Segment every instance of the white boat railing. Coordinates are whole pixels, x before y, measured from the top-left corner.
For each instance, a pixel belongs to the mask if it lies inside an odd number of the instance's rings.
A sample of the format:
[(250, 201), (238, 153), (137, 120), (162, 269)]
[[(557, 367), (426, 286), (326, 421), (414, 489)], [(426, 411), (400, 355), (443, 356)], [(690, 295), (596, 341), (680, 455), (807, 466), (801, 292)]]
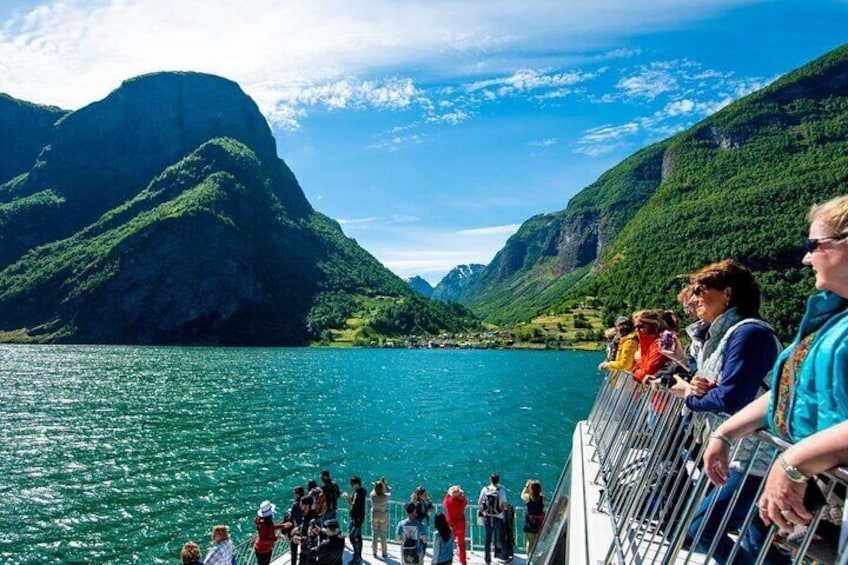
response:
[[(740, 456), (748, 450), (749, 455), (741, 465), (742, 482), (749, 481), (757, 488), (756, 495), (744, 501), (739, 489), (721, 511), (720, 524), (713, 529), (703, 519), (698, 527), (693, 525), (697, 510), (709, 492), (709, 481), (699, 467), (710, 431), (723, 420), (721, 416), (689, 413), (681, 400), (662, 389), (653, 388), (637, 383), (629, 373), (615, 372), (609, 374), (590, 413), (589, 428), (591, 459), (601, 467), (593, 482), (602, 488), (596, 509), (609, 515), (614, 537), (606, 552), (605, 563), (646, 563), (708, 562), (721, 551), (721, 560), (745, 562), (752, 556), (755, 563), (777, 560), (796, 563), (848, 563), (848, 550), (838, 551), (839, 535), (823, 534), (826, 506), (815, 512), (810, 527), (789, 534), (778, 532), (776, 527), (765, 528), (759, 520), (756, 503), (762, 490), (764, 471), (789, 444), (766, 432), (760, 432), (746, 443), (737, 442), (731, 456)], [(840, 468), (819, 476), (825, 497), (829, 503), (845, 498), (848, 470)], [(747, 546), (745, 539), (758, 526), (762, 534), (762, 547)], [(738, 505), (736, 521), (727, 537), (715, 533), (725, 531)], [(714, 512), (714, 501), (707, 514)]]

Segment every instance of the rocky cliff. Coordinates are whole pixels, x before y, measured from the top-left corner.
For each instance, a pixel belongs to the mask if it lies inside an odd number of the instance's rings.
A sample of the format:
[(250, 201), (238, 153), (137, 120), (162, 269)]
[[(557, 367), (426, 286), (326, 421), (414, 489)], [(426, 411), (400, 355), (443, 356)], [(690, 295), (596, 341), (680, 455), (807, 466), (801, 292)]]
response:
[[(458, 321), (451, 311), (413, 300), (413, 291), (343, 233), (337, 223), (312, 210), (293, 174), (276, 154), (275, 140), (254, 102), (233, 81), (196, 73), (162, 73), (129, 80), (105, 99), (63, 117), (51, 132), (51, 145), (43, 149), (36, 164), (0, 189), (0, 340), (105, 343), (251, 345), (302, 345), (327, 330), (327, 320), (347, 320), (364, 301), (392, 304), (398, 318), (404, 317), (409, 302), (433, 320)], [(397, 322), (397, 332), (410, 329)]]

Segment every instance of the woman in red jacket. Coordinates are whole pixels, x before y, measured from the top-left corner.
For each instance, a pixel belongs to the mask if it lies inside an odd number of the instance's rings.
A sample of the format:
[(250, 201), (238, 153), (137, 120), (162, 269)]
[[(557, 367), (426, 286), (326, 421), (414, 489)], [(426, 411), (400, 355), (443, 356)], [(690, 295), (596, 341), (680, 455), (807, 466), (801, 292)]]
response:
[(453, 530), (458, 550), (459, 561), (463, 565), (467, 565), (465, 537), (466, 530), (465, 509), (467, 501), (463, 491), (460, 486), (454, 485), (449, 488), (443, 502), (445, 513), (449, 526)]
[(634, 378), (640, 383), (644, 381), (646, 377), (654, 375), (668, 363), (668, 358), (661, 353), (660, 335), (666, 326), (662, 318), (663, 312), (659, 310), (642, 310), (633, 314), (634, 326), (638, 334), (640, 355), (633, 371)]
[(277, 530), (282, 530), (286, 524), (275, 524), (273, 521), (273, 514), (276, 507), (267, 500), (262, 502), (258, 510), (255, 520), (255, 525), (258, 533), (255, 539), (254, 548), (258, 565), (269, 565), (271, 561), (272, 552), (277, 539)]

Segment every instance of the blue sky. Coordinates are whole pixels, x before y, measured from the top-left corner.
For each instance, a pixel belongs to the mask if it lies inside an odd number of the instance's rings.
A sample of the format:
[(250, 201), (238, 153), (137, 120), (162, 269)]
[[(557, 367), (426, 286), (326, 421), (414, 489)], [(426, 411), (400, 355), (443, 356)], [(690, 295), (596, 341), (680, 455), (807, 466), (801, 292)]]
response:
[(564, 209), (570, 197), (634, 151), (692, 125), (723, 106), (848, 41), (848, 0), (706, 0), (561, 0), (557, 1), (361, 0), (204, 0), (0, 0), (0, 90), (21, 99), (75, 109), (106, 96), (126, 78), (159, 70), (192, 70), (214, 73), (235, 80), (255, 99), (273, 127), (280, 155), (291, 166), (313, 207), (340, 222), (346, 232), (402, 278), (419, 274), (434, 284), (455, 264), (488, 263), (518, 226), (532, 215)]

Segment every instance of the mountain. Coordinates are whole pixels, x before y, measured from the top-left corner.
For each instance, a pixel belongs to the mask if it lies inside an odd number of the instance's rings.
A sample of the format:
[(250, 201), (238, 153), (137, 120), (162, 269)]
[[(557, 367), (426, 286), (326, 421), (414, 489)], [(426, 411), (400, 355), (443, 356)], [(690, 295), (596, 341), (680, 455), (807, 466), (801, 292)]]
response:
[(408, 284), (415, 290), (424, 296), (430, 298), (433, 292), (433, 287), (429, 283), (429, 282), (419, 276), (416, 276), (406, 279), (407, 284)]
[(635, 153), (577, 194), (563, 211), (532, 217), (519, 229), (460, 300), (486, 318), (503, 322), (529, 318), (542, 311), (564, 311), (568, 306), (592, 296), (603, 304), (609, 317), (644, 307), (671, 306), (681, 285), (678, 276), (728, 256), (744, 262), (755, 271), (764, 292), (764, 314), (785, 337), (797, 324), (805, 297), (812, 288), (809, 270), (799, 265), (807, 226), (806, 213), (811, 204), (845, 192), (848, 185), (848, 46), (843, 46), (723, 109), (684, 132)]
[(435, 332), (469, 323), (468, 313), (424, 300), (342, 232), (337, 223), (312, 209), (291, 171), (276, 154), (276, 142), (256, 105), (233, 81), (197, 73), (159, 73), (128, 80), (104, 99), (62, 117), (49, 133), (50, 141), (27, 172), (0, 186), (0, 339), (7, 341), (168, 344), (302, 345), (351, 317), (367, 314), (387, 332), (418, 329)]
[(479, 264), (471, 264), (467, 265), (459, 265), (446, 274), (436, 286), (433, 290), (431, 298), (444, 302), (458, 302), (466, 288), (474, 284), (476, 275), (485, 269), (485, 265)]
[(41, 106), (13, 98), (0, 92), (0, 154), (0, 184), (29, 170), (35, 162), (41, 150), (50, 143), (54, 123), (68, 112), (52, 106)]

